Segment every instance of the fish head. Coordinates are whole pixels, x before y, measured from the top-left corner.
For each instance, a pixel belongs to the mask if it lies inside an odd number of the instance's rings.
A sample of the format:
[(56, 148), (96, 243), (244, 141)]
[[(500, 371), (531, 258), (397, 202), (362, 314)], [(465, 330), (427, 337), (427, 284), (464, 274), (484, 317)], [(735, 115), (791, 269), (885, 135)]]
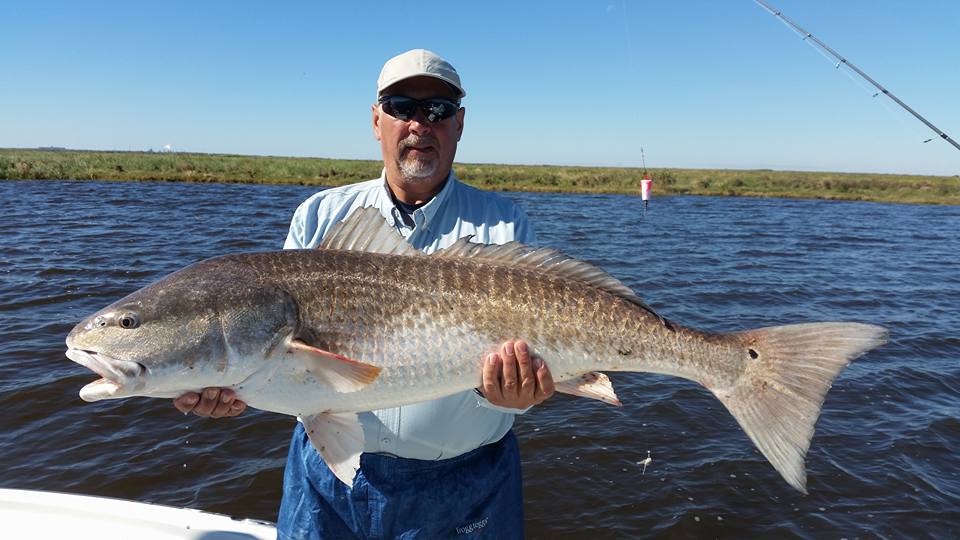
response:
[(291, 333), (296, 321), (296, 309), (288, 295), (274, 286), (260, 279), (259, 275), (241, 261), (224, 257), (200, 262), (169, 275), (94, 313), (76, 325), (66, 338), (68, 358), (92, 370), (103, 377), (81, 388), (80, 397), (86, 401), (137, 396), (173, 397), (209, 386), (228, 386), (242, 380), (258, 368), (257, 362), (267, 359), (278, 343)]

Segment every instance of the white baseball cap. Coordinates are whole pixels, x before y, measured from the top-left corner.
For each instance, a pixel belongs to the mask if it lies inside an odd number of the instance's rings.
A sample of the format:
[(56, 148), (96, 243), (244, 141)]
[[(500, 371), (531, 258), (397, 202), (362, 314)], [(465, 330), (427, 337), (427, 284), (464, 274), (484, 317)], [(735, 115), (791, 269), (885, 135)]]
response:
[(450, 63), (432, 51), (421, 49), (414, 49), (391, 58), (384, 64), (377, 82), (377, 92), (378, 98), (387, 87), (412, 77), (425, 76), (432, 77), (443, 81), (452, 86), (458, 93), (458, 98), (464, 97), (466, 93), (462, 86), (458, 73)]

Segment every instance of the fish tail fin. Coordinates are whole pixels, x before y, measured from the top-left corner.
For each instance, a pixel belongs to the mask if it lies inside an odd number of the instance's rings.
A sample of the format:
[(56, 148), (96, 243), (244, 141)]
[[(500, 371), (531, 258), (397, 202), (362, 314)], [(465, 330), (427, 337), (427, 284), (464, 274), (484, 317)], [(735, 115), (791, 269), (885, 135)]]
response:
[(727, 334), (733, 343), (743, 346), (747, 367), (734, 387), (713, 390), (757, 447), (789, 485), (806, 494), (806, 474), (804, 462), (825, 397), (835, 378), (849, 362), (886, 342), (887, 332), (884, 328), (867, 324), (826, 322), (772, 327)]

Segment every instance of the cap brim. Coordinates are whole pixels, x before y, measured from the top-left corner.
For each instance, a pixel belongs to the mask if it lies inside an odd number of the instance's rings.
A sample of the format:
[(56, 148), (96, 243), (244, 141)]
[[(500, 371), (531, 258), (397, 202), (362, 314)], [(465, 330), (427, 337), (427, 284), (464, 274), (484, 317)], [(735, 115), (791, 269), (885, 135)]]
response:
[(382, 88), (377, 91), (378, 97), (384, 95), (384, 91), (397, 84), (406, 80), (418, 77), (428, 77), (440, 80), (446, 83), (454, 92), (458, 99), (465, 97), (466, 92), (450, 79), (436, 74), (424, 73), (417, 73), (387, 81)]

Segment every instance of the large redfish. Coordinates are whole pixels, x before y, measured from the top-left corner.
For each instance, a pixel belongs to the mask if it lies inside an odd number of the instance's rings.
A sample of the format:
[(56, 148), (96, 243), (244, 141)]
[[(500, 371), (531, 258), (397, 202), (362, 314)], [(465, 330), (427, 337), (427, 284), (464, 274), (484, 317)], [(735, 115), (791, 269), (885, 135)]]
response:
[(86, 401), (133, 396), (172, 397), (207, 387), (229, 387), (252, 407), (301, 417), (315, 447), (339, 478), (351, 485), (365, 441), (355, 413), (433, 399), (480, 386), (481, 356), (508, 339), (523, 338), (548, 364), (560, 391), (620, 404), (604, 371), (650, 372), (683, 377), (703, 385), (716, 395), (785, 480), (798, 490), (805, 491), (804, 460), (826, 392), (846, 363), (885, 342), (884, 328), (856, 323), (828, 322), (773, 327), (717, 335), (686, 328), (659, 316), (619, 281), (598, 268), (553, 250), (511, 243), (500, 246), (478, 245), (466, 239), (428, 257), (410, 247), (374, 209), (361, 209), (331, 231), (319, 249), (221, 256), (193, 264), (121, 299), (84, 320), (67, 337), (67, 356), (104, 377), (82, 388), (80, 395)]

